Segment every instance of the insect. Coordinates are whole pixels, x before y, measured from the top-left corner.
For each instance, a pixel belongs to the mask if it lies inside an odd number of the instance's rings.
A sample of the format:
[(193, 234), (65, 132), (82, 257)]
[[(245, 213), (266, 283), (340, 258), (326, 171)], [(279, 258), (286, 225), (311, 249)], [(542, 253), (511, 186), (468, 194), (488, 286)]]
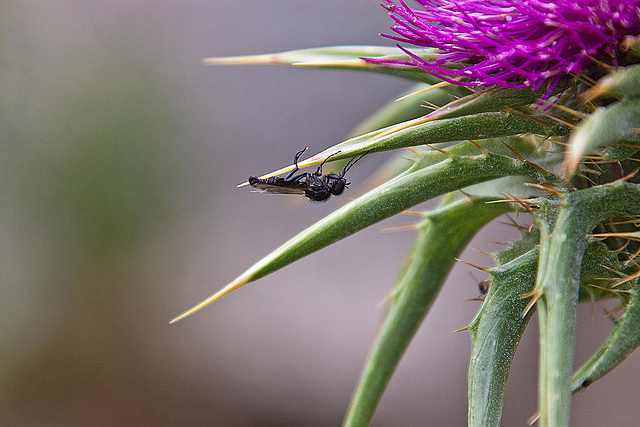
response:
[(470, 299), (471, 300), (478, 301), (482, 301), (488, 293), (491, 285), (491, 279), (485, 279), (481, 281), (477, 280), (472, 273), (469, 273), (472, 278), (476, 283), (477, 281), (477, 286), (480, 293), (478, 297)]
[(281, 194), (294, 194), (303, 195), (312, 201), (317, 202), (325, 201), (332, 195), (340, 195), (349, 184), (344, 177), (348, 170), (367, 153), (355, 158), (350, 159), (345, 166), (341, 174), (330, 173), (323, 176), (322, 168), (329, 158), (339, 153), (339, 151), (329, 156), (320, 164), (315, 172), (311, 173), (305, 172), (294, 175), (298, 170), (298, 159), (308, 148), (308, 146), (295, 154), (294, 161), (295, 168), (285, 177), (274, 177), (263, 179), (254, 176), (250, 177), (248, 181), (251, 186), (263, 192)]
[(491, 284), (491, 279), (485, 279), (478, 283), (478, 288), (480, 292), (481, 296), (481, 298), (484, 298), (488, 292)]

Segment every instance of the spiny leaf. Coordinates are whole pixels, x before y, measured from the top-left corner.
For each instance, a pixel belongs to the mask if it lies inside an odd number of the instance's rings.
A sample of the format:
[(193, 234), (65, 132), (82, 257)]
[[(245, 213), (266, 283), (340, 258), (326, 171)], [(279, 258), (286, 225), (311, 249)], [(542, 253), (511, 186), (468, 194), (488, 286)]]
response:
[(510, 157), (488, 153), (483, 155), (471, 157), (456, 156), (426, 168), (416, 165), (404, 173), (339, 209), (302, 232), (262, 259), (218, 292), (170, 321), (175, 322), (197, 311), (230, 292), (289, 264), (301, 258), (382, 220), (432, 198), (472, 184), (510, 175), (525, 175), (542, 182), (550, 178), (529, 164)]
[(481, 113), (501, 111), (509, 107), (517, 107), (526, 106), (532, 103), (536, 98), (536, 94), (530, 90), (518, 90), (507, 88), (492, 88), (470, 94), (451, 102), (436, 110), (424, 116), (391, 127), (375, 138), (377, 139), (414, 126), (438, 120), (472, 115)]
[[(406, 61), (411, 59), (409, 55), (403, 53), (395, 47), (371, 46), (332, 46), (326, 47), (294, 50), (277, 53), (254, 55), (206, 58), (202, 61), (208, 65), (266, 65), (271, 64), (321, 68), (346, 69), (375, 72), (393, 75), (412, 80), (435, 84), (442, 81), (417, 67), (403, 65), (379, 64), (365, 61), (360, 58), (375, 58)], [(434, 50), (424, 49), (414, 49), (410, 52), (426, 59), (434, 58)]]
[[(568, 133), (569, 129), (540, 118), (534, 118), (515, 113), (497, 112), (492, 112), (454, 118), (439, 120), (417, 125), (380, 137), (386, 130), (391, 130), (393, 126), (349, 139), (298, 163), (300, 168), (320, 164), (331, 155), (329, 162), (353, 157), (361, 154), (392, 150), (399, 148), (461, 140), (503, 137), (527, 133), (542, 135), (556, 135)], [(263, 179), (292, 171), (295, 165), (291, 165), (259, 177)], [(247, 181), (239, 186), (248, 185)]]
[(472, 340), (472, 348), (468, 378), (468, 426), (500, 426), (504, 390), (514, 353), (524, 331), (533, 313), (531, 309), (523, 318), (523, 314), (527, 301), (522, 299), (522, 295), (530, 291), (534, 286), (538, 261), (538, 249), (529, 245), (529, 250), (525, 253), (507, 263), (489, 270), (491, 277), (491, 285), (480, 310), (469, 326)]

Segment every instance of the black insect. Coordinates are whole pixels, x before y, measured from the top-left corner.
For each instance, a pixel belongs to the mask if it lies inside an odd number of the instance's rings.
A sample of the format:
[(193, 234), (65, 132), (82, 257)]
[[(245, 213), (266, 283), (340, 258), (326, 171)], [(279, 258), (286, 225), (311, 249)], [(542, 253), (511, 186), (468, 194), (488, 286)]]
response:
[(482, 301), (488, 293), (491, 285), (491, 279), (485, 279), (481, 281), (477, 280), (472, 273), (469, 273), (470, 275), (477, 284), (478, 289), (480, 293), (478, 297), (470, 299), (471, 300)]
[(298, 159), (305, 152), (308, 147), (296, 153), (294, 160), (295, 168), (285, 177), (273, 177), (265, 179), (261, 179), (257, 177), (249, 177), (248, 183), (262, 192), (281, 194), (296, 194), (303, 195), (312, 201), (317, 202), (325, 201), (332, 195), (340, 195), (349, 184), (344, 177), (347, 171), (359, 160), (367, 154), (367, 152), (356, 158), (352, 158), (345, 166), (341, 174), (330, 173), (323, 176), (322, 168), (329, 158), (339, 153), (339, 151), (329, 156), (320, 164), (315, 172), (311, 173), (305, 172), (295, 175), (298, 170)]
[(482, 299), (488, 293), (491, 283), (491, 279), (485, 279), (478, 283), (478, 288), (480, 292)]

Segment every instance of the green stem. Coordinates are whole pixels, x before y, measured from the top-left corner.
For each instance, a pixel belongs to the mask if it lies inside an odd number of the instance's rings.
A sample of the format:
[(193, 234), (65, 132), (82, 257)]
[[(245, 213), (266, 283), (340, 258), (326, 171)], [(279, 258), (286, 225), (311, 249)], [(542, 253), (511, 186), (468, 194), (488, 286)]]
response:
[(588, 234), (600, 221), (618, 215), (631, 215), (637, 213), (640, 206), (640, 188), (636, 185), (620, 181), (612, 184), (572, 192), (562, 197), (559, 206), (545, 206), (544, 213), (557, 210), (557, 214), (538, 218), (541, 228), (541, 239), (540, 260), (535, 290), (540, 326), (540, 369), (539, 392), (540, 426), (567, 426), (569, 422), (576, 320), (581, 265), (588, 239)]

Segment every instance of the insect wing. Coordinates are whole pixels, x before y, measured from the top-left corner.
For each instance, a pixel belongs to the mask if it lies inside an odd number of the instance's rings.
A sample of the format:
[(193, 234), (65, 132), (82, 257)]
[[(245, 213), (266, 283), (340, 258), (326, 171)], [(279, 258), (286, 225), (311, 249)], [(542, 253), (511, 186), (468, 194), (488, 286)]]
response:
[(270, 183), (262, 180), (258, 180), (250, 185), (262, 193), (282, 194), (305, 195), (305, 191), (309, 186), (303, 182), (289, 182), (282, 180), (275, 181)]

